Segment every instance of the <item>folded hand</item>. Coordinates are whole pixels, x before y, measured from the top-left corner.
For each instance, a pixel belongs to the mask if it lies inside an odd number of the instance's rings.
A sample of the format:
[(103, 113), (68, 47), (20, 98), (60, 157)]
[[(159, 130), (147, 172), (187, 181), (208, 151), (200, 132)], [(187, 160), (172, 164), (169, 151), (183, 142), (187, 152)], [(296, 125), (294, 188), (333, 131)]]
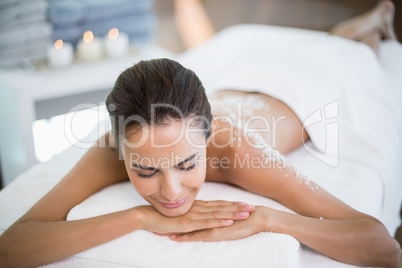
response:
[(244, 203), (224, 201), (206, 201), (196, 200), (189, 211), (184, 215), (177, 217), (167, 217), (161, 214), (151, 206), (142, 206), (137, 208), (143, 210), (143, 229), (162, 235), (166, 235), (186, 233), (192, 232), (197, 230), (201, 230), (232, 225), (234, 221), (243, 220), (249, 218), (249, 213), (254, 210), (254, 206), (251, 206)]
[(240, 221), (235, 221), (232, 225), (225, 227), (212, 228), (204, 230), (196, 231), (184, 234), (173, 234), (169, 237), (174, 241), (215, 241), (232, 240), (244, 238), (260, 232), (267, 231), (268, 222), (269, 220), (267, 215), (276, 213), (276, 211), (272, 209), (265, 207), (260, 206), (256, 206), (254, 211), (250, 215), (248, 219)]

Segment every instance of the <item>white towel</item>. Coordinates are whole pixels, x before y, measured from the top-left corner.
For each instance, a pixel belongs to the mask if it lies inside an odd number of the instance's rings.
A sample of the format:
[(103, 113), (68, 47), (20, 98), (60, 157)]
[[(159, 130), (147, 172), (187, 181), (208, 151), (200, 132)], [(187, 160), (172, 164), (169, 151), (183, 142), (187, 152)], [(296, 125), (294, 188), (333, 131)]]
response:
[(340, 263), (329, 258), (321, 254), (314, 250), (303, 245), (300, 248), (299, 252), (301, 257), (300, 260), (299, 264), (299, 268), (323, 268), (321, 267), (330, 268), (358, 268), (358, 266), (356, 266), (348, 264)]
[[(60, 262), (60, 266), (74, 266), (75, 261), (79, 262), (81, 259), (101, 261), (106, 264), (110, 263), (138, 267), (253, 267), (298, 267), (299, 259), (299, 241), (288, 235), (265, 232), (254, 235), (247, 238), (233, 241), (209, 242), (175, 242), (166, 237), (161, 237), (147, 231), (139, 230), (107, 243), (80, 253), (73, 258)], [(71, 210), (67, 219), (72, 220), (90, 217), (125, 209), (147, 203), (138, 194), (129, 182), (124, 182), (109, 187), (95, 194)], [(274, 201), (225, 184), (206, 182), (202, 188), (197, 199), (208, 200), (222, 199), (247, 202), (257, 205), (266, 205), (277, 209), (290, 211)]]

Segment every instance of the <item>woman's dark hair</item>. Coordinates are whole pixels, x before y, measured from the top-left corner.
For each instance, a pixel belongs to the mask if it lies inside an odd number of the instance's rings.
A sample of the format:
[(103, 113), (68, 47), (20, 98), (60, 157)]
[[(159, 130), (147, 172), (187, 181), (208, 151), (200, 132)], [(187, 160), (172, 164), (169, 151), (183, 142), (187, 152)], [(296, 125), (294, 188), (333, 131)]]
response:
[(107, 98), (106, 105), (110, 117), (112, 128), (112, 132), (115, 138), (118, 149), (119, 147), (119, 138), (128, 131), (139, 129), (142, 127), (141, 122), (148, 124), (146, 125), (154, 124), (158, 126), (166, 125), (171, 119), (176, 120), (192, 118), (199, 124), (204, 131), (206, 139), (211, 134), (211, 128), (210, 124), (212, 119), (211, 110), (204, 88), (201, 82), (194, 72), (184, 67), (176, 61), (165, 59), (152, 59), (154, 60), (141, 61), (121, 73), (116, 82), (113, 89)]

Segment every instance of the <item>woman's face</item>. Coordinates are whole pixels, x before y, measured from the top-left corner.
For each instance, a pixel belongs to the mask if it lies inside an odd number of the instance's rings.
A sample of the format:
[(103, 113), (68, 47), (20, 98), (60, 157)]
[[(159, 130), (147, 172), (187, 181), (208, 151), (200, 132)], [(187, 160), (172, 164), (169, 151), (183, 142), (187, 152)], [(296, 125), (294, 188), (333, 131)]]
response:
[(194, 201), (196, 196), (205, 180), (206, 172), (205, 157), (206, 159), (206, 141), (204, 133), (200, 129), (190, 128), (182, 121), (172, 121), (166, 126), (145, 127), (128, 135), (123, 153), (125, 160), (125, 164), (130, 180), (140, 195), (162, 214), (171, 217), (179, 216), (184, 214), (189, 211)]

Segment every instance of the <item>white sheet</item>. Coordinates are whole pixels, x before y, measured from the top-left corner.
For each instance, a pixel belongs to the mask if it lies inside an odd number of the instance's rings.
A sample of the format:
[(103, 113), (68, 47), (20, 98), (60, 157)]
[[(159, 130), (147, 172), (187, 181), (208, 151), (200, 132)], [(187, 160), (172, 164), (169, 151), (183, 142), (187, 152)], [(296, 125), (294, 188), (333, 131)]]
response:
[[(196, 71), (210, 93), (217, 89), (229, 86), (235, 89), (250, 89), (263, 91), (281, 99), (293, 108), (300, 117), (309, 115), (308, 107), (313, 103), (311, 110), (322, 108), (320, 101), (324, 97), (324, 105), (335, 97), (343, 101), (339, 105), (340, 116), (339, 120), (340, 136), (339, 166), (334, 168), (316, 159), (302, 147), (288, 155), (292, 164), (323, 187), (352, 206), (383, 221), (392, 235), (399, 223), (399, 209), (402, 197), (401, 166), (397, 164), (401, 156), (402, 146), (398, 137), (402, 137), (402, 114), (400, 109), (402, 100), (402, 49), (399, 43), (389, 41), (381, 46), (381, 61), (378, 61), (364, 45), (334, 37), (328, 40), (324, 33), (304, 30), (265, 26), (247, 25), (230, 28), (216, 36), (213, 41), (204, 46), (180, 56), (178, 60)], [(0, 192), (0, 205), (0, 228), (5, 229), (58, 181), (74, 164), (85, 151), (71, 148), (45, 164), (39, 164), (21, 176)], [(110, 263), (104, 261), (102, 246), (92, 250), (91, 259), (78, 255), (56, 263), (56, 267), (66, 267), (88, 265), (96, 267), (111, 267)], [(301, 246), (299, 250), (300, 259), (299, 267), (348, 267)], [(300, 90), (310, 90), (307, 85), (317, 83), (323, 88), (330, 87), (336, 82), (344, 86), (332, 95), (330, 90), (321, 95), (309, 95), (313, 100), (306, 98), (299, 104), (296, 91), (293, 99), (289, 99), (286, 95), (293, 85), (299, 86)], [(264, 70), (247, 73), (248, 69), (255, 71), (255, 67), (243, 65), (241, 73), (234, 68), (249, 59), (254, 59), (261, 66), (265, 66), (264, 61), (271, 63), (269, 77)], [(320, 138), (325, 132), (319, 129), (311, 129), (312, 136), (316, 135), (316, 146), (320, 147)], [(307, 51), (298, 60), (296, 51), (289, 57), (287, 52), (288, 47), (298, 48), (302, 51)], [(340, 72), (335, 78), (326, 75), (319, 69), (328, 68), (332, 71), (341, 68)], [(317, 75), (313, 80), (302, 73), (313, 70)], [(341, 57), (350, 58), (350, 63), (342, 64)], [(358, 82), (361, 77), (370, 78), (369, 82)], [(337, 49), (335, 55), (329, 54), (331, 47)], [(359, 105), (350, 106), (349, 102), (356, 101), (356, 96)], [(327, 49), (326, 53), (317, 51), (319, 47)], [(337, 151), (330, 153), (328, 157), (333, 159)], [(9, 204), (18, 197), (25, 199)], [(297, 77), (303, 81), (295, 84)], [(270, 83), (266, 82), (268, 78), (273, 79)], [(348, 97), (351, 90), (355, 92)], [(383, 65), (386, 71), (380, 70)]]

